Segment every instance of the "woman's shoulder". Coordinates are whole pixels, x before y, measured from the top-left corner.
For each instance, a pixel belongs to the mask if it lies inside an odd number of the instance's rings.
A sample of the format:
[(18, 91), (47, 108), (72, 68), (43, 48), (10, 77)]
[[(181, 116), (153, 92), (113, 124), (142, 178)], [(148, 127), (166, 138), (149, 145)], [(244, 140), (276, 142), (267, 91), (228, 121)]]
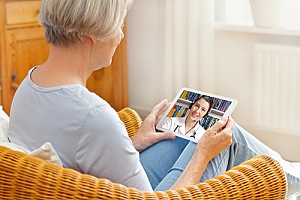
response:
[(173, 117), (170, 119), (174, 122), (180, 123), (184, 123), (186, 118), (184, 117)]
[(93, 106), (109, 106), (109, 103), (102, 98), (96, 94), (90, 91), (86, 88), (81, 85), (77, 84), (73, 84), (75, 85), (70, 85), (62, 86), (62, 88), (68, 92), (71, 98), (73, 97), (74, 98), (83, 103)]

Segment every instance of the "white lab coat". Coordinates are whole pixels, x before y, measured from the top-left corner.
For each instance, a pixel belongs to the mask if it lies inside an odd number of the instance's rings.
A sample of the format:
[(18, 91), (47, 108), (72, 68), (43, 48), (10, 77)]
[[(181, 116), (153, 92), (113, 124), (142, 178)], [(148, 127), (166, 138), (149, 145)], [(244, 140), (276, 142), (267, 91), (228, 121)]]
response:
[(185, 123), (186, 117), (173, 117), (171, 118), (166, 118), (162, 126), (165, 129), (191, 137), (192, 136), (194, 136), (195, 139), (199, 140), (205, 132), (206, 130), (198, 123), (197, 122), (196, 126), (192, 129), (186, 134), (185, 133)]

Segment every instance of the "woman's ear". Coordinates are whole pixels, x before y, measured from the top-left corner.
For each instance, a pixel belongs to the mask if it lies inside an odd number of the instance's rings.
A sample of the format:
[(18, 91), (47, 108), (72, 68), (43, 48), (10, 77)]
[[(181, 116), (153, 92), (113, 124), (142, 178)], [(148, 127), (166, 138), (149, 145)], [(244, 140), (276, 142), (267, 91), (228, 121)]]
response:
[(93, 36), (88, 36), (91, 40), (94, 44), (96, 42), (96, 38)]

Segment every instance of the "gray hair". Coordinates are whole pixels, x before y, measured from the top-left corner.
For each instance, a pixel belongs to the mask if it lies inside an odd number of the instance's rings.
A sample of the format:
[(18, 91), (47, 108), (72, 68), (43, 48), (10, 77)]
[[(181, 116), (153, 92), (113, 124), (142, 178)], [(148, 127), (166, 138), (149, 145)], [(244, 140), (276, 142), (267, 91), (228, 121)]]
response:
[(66, 47), (72, 44), (77, 43), (82, 41), (82, 36), (87, 35), (92, 36), (101, 41), (106, 41), (116, 36), (119, 32), (124, 22), (127, 11), (133, 2), (133, 0), (43, 0), (41, 4), (39, 20), (41, 25), (44, 27), (45, 31), (46, 42), (58, 46), (64, 46)]

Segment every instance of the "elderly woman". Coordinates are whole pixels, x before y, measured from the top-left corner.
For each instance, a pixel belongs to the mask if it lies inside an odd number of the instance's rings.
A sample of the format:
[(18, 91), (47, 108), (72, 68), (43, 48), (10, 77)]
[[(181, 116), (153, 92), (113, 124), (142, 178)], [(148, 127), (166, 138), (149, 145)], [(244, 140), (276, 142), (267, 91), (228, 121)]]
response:
[[(107, 66), (111, 63), (113, 54), (123, 37), (122, 27), (126, 13), (133, 0), (42, 0), (40, 12), (40, 22), (45, 30), (46, 42), (50, 44), (50, 53), (46, 62), (29, 70), (28, 74), (19, 87), (13, 99), (10, 116), (9, 137), (10, 141), (25, 147), (30, 150), (34, 150), (46, 142), (51, 143), (61, 159), (65, 167), (72, 168), (80, 172), (109, 179), (109, 180), (142, 190), (152, 191), (154, 189), (176, 188), (197, 183), (205, 178), (214, 176), (237, 164), (255, 155), (270, 150), (261, 144), (257, 145), (262, 149), (255, 148), (252, 154), (248, 153), (257, 142), (255, 139), (251, 139), (252, 147), (238, 148), (238, 139), (250, 134), (237, 128), (233, 134), (234, 124), (232, 119), (221, 119), (202, 136), (197, 145), (188, 143), (184, 140), (176, 138), (174, 134), (169, 132), (156, 133), (154, 128), (160, 116), (168, 107), (168, 101), (164, 100), (154, 107), (133, 138), (129, 138), (125, 127), (114, 109), (105, 100), (86, 89), (86, 82), (92, 72)], [(164, 155), (168, 155), (168, 160), (161, 161)], [(171, 153), (165, 153), (174, 148), (178, 150)], [(178, 163), (182, 167), (172, 170)]]

